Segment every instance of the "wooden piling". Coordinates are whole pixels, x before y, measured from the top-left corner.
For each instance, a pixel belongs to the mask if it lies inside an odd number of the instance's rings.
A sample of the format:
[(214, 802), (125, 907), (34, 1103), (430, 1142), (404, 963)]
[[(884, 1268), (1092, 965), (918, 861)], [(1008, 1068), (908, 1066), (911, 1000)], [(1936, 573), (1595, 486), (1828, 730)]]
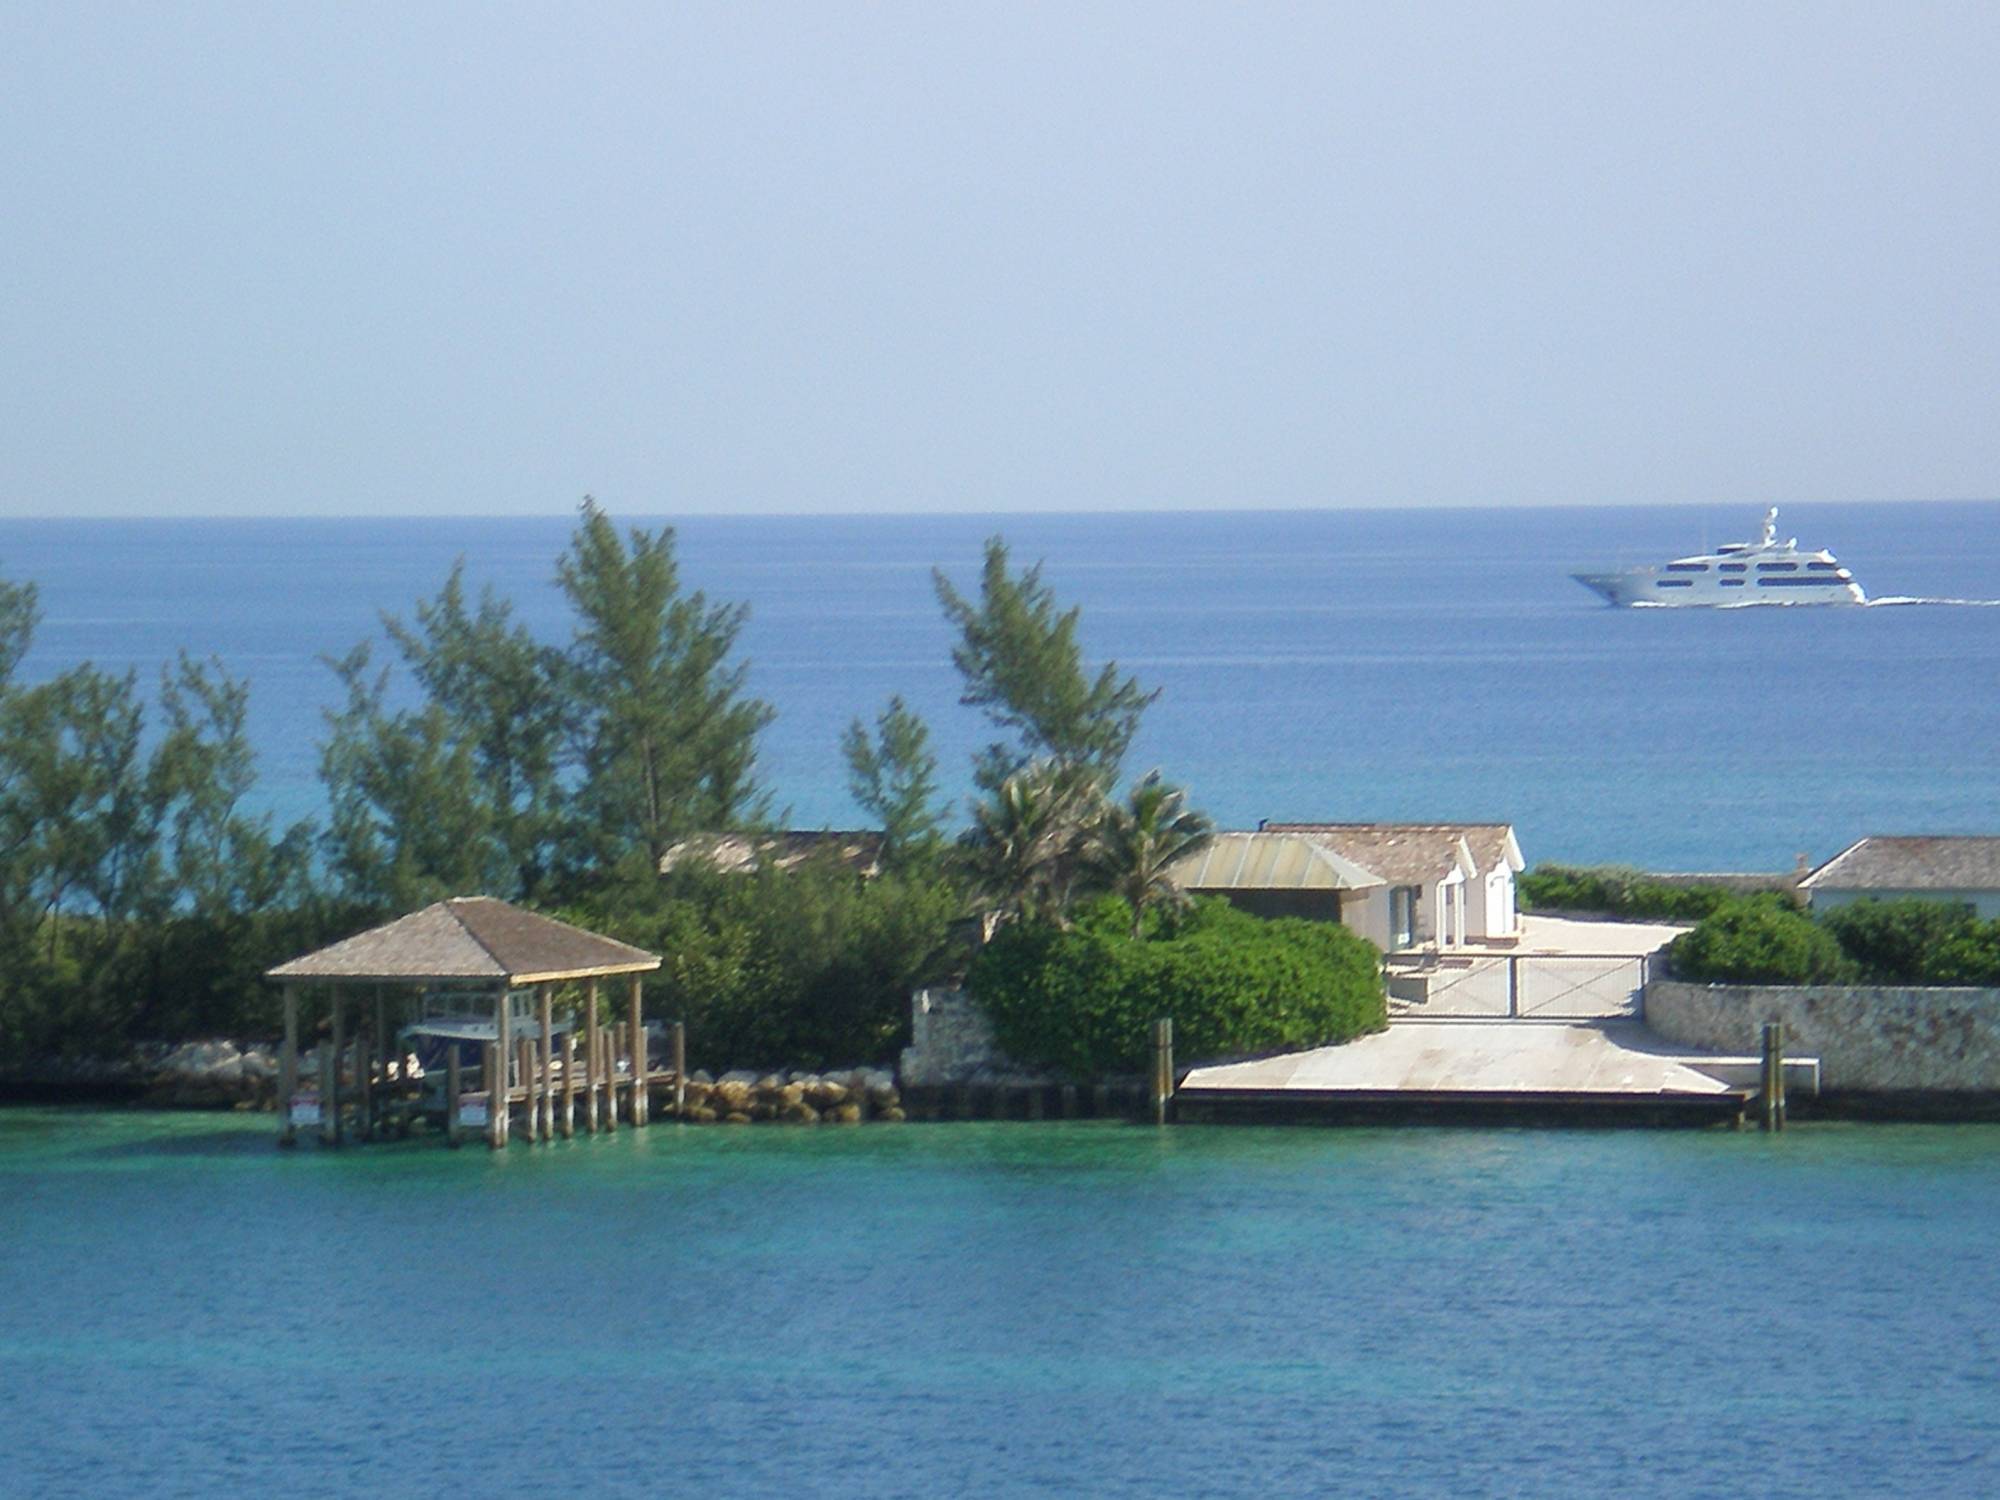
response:
[(342, 997), (338, 985), (330, 988), (330, 1035), (323, 1055), (330, 1060), (329, 1083), (322, 1090), (323, 1128), (322, 1139), (335, 1146), (342, 1144), (341, 1106), (341, 1071), (343, 1045), (342, 1022)]
[(357, 1135), (364, 1142), (374, 1139), (376, 1092), (373, 1078), (376, 1048), (373, 1033), (368, 1022), (363, 1020), (358, 1029), (354, 1044), (358, 1094)]
[(456, 1039), (447, 1042), (448, 1049), (446, 1095), (446, 1137), (448, 1146), (456, 1150), (461, 1145), (460, 1134), (460, 1101), (462, 1089), (460, 1046)]
[(555, 1136), (554, 1053), (551, 986), (545, 983), (537, 987), (540, 1031), (540, 1073), (538, 1103), (538, 1136), (543, 1141), (552, 1140)]
[(1153, 1050), (1154, 1058), (1152, 1100), (1152, 1110), (1155, 1124), (1163, 1126), (1167, 1121), (1169, 1103), (1173, 1094), (1175, 1082), (1173, 1061), (1172, 1022), (1170, 1018), (1160, 1018), (1155, 1021), (1153, 1028)]
[(296, 1144), (296, 1129), (292, 1120), (292, 1102), (298, 1087), (299, 1056), (298, 1041), (298, 991), (296, 985), (288, 983), (283, 986), (284, 1033), (280, 1061), (279, 1106), (281, 1124), (279, 1142), (281, 1146), (290, 1147)]
[(1786, 1105), (1783, 1064), (1784, 1032), (1783, 1023), (1774, 1021), (1762, 1024), (1762, 1112), (1763, 1128), (1768, 1131), (1782, 1131), (1785, 1127)]
[(640, 976), (635, 973), (630, 976), (628, 1001), (632, 1064), (632, 1079), (631, 1120), (636, 1127), (647, 1124), (650, 1110), (648, 1041), (643, 1022), (642, 983)]
[(674, 1078), (673, 1089), (673, 1114), (676, 1119), (684, 1119), (686, 1112), (686, 1087), (687, 1069), (686, 1046), (686, 1029), (684, 1021), (677, 1020), (672, 1024), (671, 1043), (671, 1061)]
[(606, 1024), (602, 1029), (602, 1039), (604, 1074), (604, 1101), (603, 1122), (606, 1133), (615, 1133), (618, 1125), (617, 1090), (617, 1061), (619, 1053), (618, 1027), (614, 1024)]
[(597, 982), (594, 978), (587, 981), (585, 1005), (586, 1021), (586, 1079), (585, 1096), (586, 1128), (588, 1133), (597, 1134), (600, 1128), (600, 1113), (598, 1087), (601, 1069)]
[(496, 1004), (496, 1036), (486, 1070), (489, 1116), (489, 1142), (495, 1148), (504, 1148), (509, 1140), (508, 1076), (511, 1060), (511, 997), (503, 987)]
[(561, 1137), (566, 1140), (573, 1138), (575, 1133), (576, 1101), (575, 1070), (576, 1060), (574, 1030), (564, 1031), (561, 1044), (562, 1064), (562, 1079), (559, 1129)]

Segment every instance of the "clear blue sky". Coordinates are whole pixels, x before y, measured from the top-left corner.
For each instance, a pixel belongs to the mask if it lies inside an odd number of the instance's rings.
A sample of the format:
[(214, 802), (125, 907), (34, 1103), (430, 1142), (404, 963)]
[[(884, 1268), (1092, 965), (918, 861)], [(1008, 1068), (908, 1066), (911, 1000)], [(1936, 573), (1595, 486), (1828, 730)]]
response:
[(566, 513), (587, 490), (621, 513), (1793, 501), (2000, 496), (2000, 5), (1875, 4), (883, 5), (108, 5), (9, 0), (0, 13), (0, 514)]

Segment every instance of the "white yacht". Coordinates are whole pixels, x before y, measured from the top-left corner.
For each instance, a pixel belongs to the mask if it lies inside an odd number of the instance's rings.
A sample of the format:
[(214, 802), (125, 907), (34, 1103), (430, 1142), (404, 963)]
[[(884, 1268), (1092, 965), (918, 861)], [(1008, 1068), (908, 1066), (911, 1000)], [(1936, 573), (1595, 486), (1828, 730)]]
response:
[(1638, 566), (1611, 571), (1571, 574), (1576, 580), (1617, 606), (1734, 606), (1752, 604), (1866, 604), (1866, 597), (1848, 570), (1827, 551), (1800, 551), (1795, 538), (1780, 541), (1776, 535), (1777, 508), (1767, 511), (1759, 541), (1721, 545), (1714, 552), (1683, 557), (1658, 566)]

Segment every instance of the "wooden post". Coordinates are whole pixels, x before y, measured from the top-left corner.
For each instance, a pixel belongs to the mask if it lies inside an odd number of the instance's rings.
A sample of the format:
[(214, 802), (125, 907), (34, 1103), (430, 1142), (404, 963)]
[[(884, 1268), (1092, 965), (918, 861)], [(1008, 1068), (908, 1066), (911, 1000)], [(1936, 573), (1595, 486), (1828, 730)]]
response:
[(322, 1090), (322, 1106), (324, 1113), (323, 1139), (336, 1146), (342, 1144), (343, 1138), (341, 1118), (341, 1071), (343, 1044), (341, 988), (336, 985), (330, 987), (331, 1002), (330, 1031), (326, 1052), (331, 1059), (331, 1084)]
[(586, 1020), (586, 1130), (595, 1135), (600, 1130), (600, 1110), (598, 1088), (601, 1068), (597, 981), (593, 978), (587, 981), (585, 1002)]
[(447, 1083), (446, 1137), (448, 1146), (456, 1150), (461, 1144), (459, 1119), (460, 1099), (462, 1088), (460, 1046), (456, 1039), (448, 1040)]
[(532, 1143), (537, 1139), (537, 1111), (535, 1101), (534, 1068), (534, 1044), (528, 1036), (517, 1038), (515, 1049), (517, 1074), (522, 1095), (522, 1127), (525, 1138)]
[(540, 1035), (540, 1078), (538, 1090), (537, 1123), (539, 1140), (548, 1141), (554, 1138), (554, 1113), (555, 1105), (553, 1071), (554, 1053), (551, 987), (545, 983), (537, 987)]
[(573, 1138), (575, 1131), (576, 1097), (575, 1076), (576, 1058), (574, 1028), (564, 1031), (561, 1044), (562, 1072), (561, 1105), (559, 1123), (561, 1137), (566, 1140)]
[(615, 1133), (618, 1123), (617, 1090), (617, 1063), (620, 1047), (618, 1036), (619, 1026), (607, 1023), (602, 1032), (602, 1040), (604, 1071), (604, 1101), (603, 1122), (606, 1133)]
[(375, 1107), (376, 1097), (373, 1080), (375, 1048), (374, 1034), (367, 1021), (363, 1018), (358, 1026), (354, 1045), (358, 1093), (357, 1135), (363, 1142), (374, 1139)]
[(1511, 954), (1507, 956), (1507, 1016), (1515, 1019), (1520, 1015), (1519, 1006), (1520, 993), (1519, 978), (1519, 956)]
[(631, 1104), (631, 1119), (635, 1126), (647, 1125), (649, 1110), (649, 1065), (647, 1037), (644, 1029), (642, 1008), (642, 981), (636, 972), (630, 978), (629, 1003), (633, 1088)]
[(298, 1086), (298, 994), (296, 985), (288, 983), (283, 986), (284, 1033), (281, 1053), (278, 1107), (281, 1121), (279, 1141), (281, 1146), (290, 1147), (296, 1145), (296, 1131), (291, 1118), (292, 1101)]
[(1766, 1131), (1780, 1131), (1785, 1127), (1785, 1111), (1783, 1068), (1783, 1025), (1779, 1022), (1765, 1022), (1762, 1028), (1762, 1125)]
[(503, 986), (496, 1000), (496, 1038), (486, 1071), (489, 1115), (489, 1142), (495, 1148), (504, 1148), (509, 1140), (508, 1074), (511, 1058), (511, 1000), (508, 992)]
[(1155, 1125), (1163, 1125), (1167, 1122), (1168, 1104), (1174, 1090), (1174, 1075), (1172, 1041), (1172, 1022), (1170, 1018), (1162, 1018), (1155, 1021), (1153, 1030), (1154, 1060), (1153, 1113)]
[(671, 1037), (671, 1060), (674, 1077), (673, 1094), (673, 1114), (676, 1119), (685, 1119), (686, 1107), (686, 1029), (684, 1021), (677, 1020), (673, 1023)]
[(373, 1036), (381, 1057), (384, 1092), (388, 1092), (387, 1085), (396, 1076), (391, 1061), (391, 1039), (385, 1025), (385, 1009), (381, 985), (376, 985), (375, 992)]

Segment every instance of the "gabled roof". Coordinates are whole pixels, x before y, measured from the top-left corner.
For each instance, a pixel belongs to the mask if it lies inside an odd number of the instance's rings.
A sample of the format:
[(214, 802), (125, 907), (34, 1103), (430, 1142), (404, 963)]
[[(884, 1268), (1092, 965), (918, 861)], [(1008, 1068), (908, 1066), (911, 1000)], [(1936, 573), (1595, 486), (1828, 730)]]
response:
[(766, 867), (783, 872), (813, 858), (831, 858), (869, 879), (880, 873), (885, 834), (875, 830), (781, 830), (763, 834), (711, 833), (692, 835), (669, 848), (660, 858), (661, 874), (695, 861), (706, 862), (726, 874), (748, 873)]
[(2000, 889), (2000, 836), (1872, 836), (1861, 839), (1801, 880), (1802, 889), (1916, 891), (1920, 890), (1961, 891)]
[(1311, 838), (1289, 833), (1260, 831), (1215, 833), (1203, 849), (1175, 863), (1169, 873), (1177, 885), (1187, 890), (1306, 889), (1349, 890), (1383, 886), (1384, 880), (1372, 870), (1359, 866)]
[(1283, 823), (1266, 821), (1259, 826), (1265, 831), (1301, 834), (1382, 876), (1386, 882), (1400, 885), (1432, 882), (1449, 877), (1454, 870), (1470, 878), (1504, 865), (1517, 872), (1525, 867), (1511, 824)]
[(660, 956), (489, 897), (473, 896), (442, 901), (269, 970), (268, 978), (301, 981), (379, 981), (412, 983), (442, 980), (487, 980), (516, 984), (648, 971), (660, 967)]

